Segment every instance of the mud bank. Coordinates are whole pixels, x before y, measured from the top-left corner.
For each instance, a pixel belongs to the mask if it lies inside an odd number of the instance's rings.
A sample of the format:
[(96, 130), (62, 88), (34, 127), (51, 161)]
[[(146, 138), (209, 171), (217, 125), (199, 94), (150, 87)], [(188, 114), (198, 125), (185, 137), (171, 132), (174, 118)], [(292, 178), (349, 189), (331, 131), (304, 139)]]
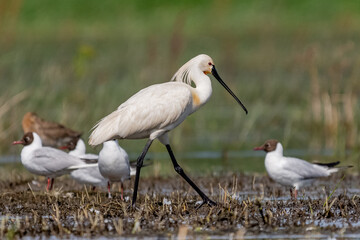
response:
[(126, 183), (125, 200), (121, 201), (118, 186), (113, 187), (113, 198), (108, 200), (105, 189), (98, 189), (94, 191), (77, 184), (69, 178), (58, 179), (55, 183), (55, 191), (45, 192), (45, 179), (24, 179), (1, 181), (0, 206), (0, 237), (19, 237), (30, 236), (86, 237), (104, 236), (109, 238), (121, 236), (160, 236), (167, 237), (203, 235), (207, 237), (230, 237), (247, 238), (273, 236), (281, 236), (285, 238), (310, 235), (321, 238), (328, 235), (345, 236), (360, 236), (360, 197), (358, 196), (360, 184), (357, 176), (348, 176), (336, 175), (330, 178), (316, 182), (313, 186), (301, 192), (296, 200), (290, 198), (288, 189), (273, 182), (265, 175), (226, 175), (197, 178), (193, 179), (218, 205), (214, 207), (204, 206), (197, 210), (201, 200), (193, 190), (181, 179), (177, 176), (169, 178), (145, 178), (141, 179), (138, 201), (135, 209), (131, 207), (132, 182)]

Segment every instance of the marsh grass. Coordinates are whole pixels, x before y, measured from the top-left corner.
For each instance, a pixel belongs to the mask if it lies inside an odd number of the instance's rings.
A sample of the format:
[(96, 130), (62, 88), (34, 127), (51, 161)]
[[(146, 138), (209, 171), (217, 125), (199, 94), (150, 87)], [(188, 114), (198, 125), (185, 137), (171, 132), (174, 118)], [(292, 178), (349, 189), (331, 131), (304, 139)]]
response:
[[(328, 191), (324, 192), (315, 186), (307, 188), (307, 196), (294, 200), (285, 197), (288, 193), (287, 188), (280, 187), (272, 182), (266, 176), (258, 175), (255, 182), (252, 175), (230, 174), (217, 177), (195, 179), (209, 195), (219, 203), (216, 207), (209, 207), (205, 206), (196, 211), (199, 199), (195, 192), (189, 189), (186, 183), (179, 183), (179, 178), (148, 178), (140, 184), (140, 193), (136, 209), (131, 208), (130, 196), (132, 191), (125, 190), (125, 201), (120, 201), (120, 196), (116, 193), (114, 199), (108, 199), (105, 192), (89, 192), (85, 190), (74, 190), (74, 184), (64, 179), (64, 188), (56, 188), (48, 193), (43, 190), (35, 190), (36, 198), (28, 197), (32, 194), (26, 184), (18, 186), (10, 193), (3, 188), (0, 194), (0, 237), (15, 238), (29, 236), (44, 237), (55, 236), (59, 238), (78, 237), (117, 237), (121, 236), (130, 237), (139, 236), (162, 237), (221, 236), (235, 235), (242, 236), (256, 236), (260, 233), (270, 236), (275, 232), (279, 234), (295, 234), (305, 236), (319, 233), (326, 234), (343, 234), (358, 233), (359, 229), (358, 223), (360, 215), (358, 207), (360, 199), (356, 194), (346, 192), (346, 188), (354, 184), (359, 185), (358, 177), (352, 176), (346, 176), (336, 188), (336, 192), (328, 199)], [(335, 176), (318, 184), (326, 184), (331, 190), (335, 187), (328, 180), (335, 182)], [(252, 183), (264, 185), (254, 191)]]
[[(212, 98), (203, 109), (187, 119), (183, 124), (170, 134), (175, 153), (199, 150), (221, 151), (251, 149), (269, 138), (276, 138), (282, 141), (286, 147), (319, 150), (332, 149), (338, 157), (354, 164), (358, 162), (360, 140), (359, 71), (360, 10), (356, 1), (297, 1), (253, 1), (249, 2), (225, 1), (207, 1), (172, 3), (161, 1), (156, 4), (147, 1), (115, 2), (98, 5), (96, 1), (59, 2), (29, 1), (3, 1), (6, 7), (1, 8), (0, 19), (4, 20), (0, 30), (0, 109), (5, 109), (0, 116), (0, 151), (4, 154), (19, 154), (19, 148), (8, 146), (12, 141), (21, 137), (21, 118), (28, 111), (34, 111), (44, 118), (59, 122), (83, 132), (83, 138), (87, 139), (91, 127), (101, 118), (112, 111), (135, 92), (149, 85), (168, 81), (172, 75), (185, 61), (199, 53), (206, 53), (212, 56), (222, 77), (249, 109), (249, 115), (245, 115), (232, 98), (214, 81)], [(140, 153), (145, 141), (121, 141), (121, 145), (129, 152)], [(154, 152), (166, 151), (161, 144), (155, 143), (149, 151)], [(346, 150), (352, 150), (352, 155), (348, 155)]]

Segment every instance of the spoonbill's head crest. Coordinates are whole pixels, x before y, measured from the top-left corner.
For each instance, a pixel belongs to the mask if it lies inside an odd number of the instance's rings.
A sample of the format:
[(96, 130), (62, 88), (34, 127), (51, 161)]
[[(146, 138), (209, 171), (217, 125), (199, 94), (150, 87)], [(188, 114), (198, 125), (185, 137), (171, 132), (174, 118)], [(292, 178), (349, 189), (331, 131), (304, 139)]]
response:
[(276, 150), (277, 145), (278, 141), (274, 139), (269, 139), (271, 140), (267, 140), (262, 146), (254, 148), (255, 152), (256, 151), (262, 150), (266, 152), (271, 152)]
[(212, 68), (214, 64), (212, 58), (205, 54), (200, 54), (186, 62), (174, 75), (171, 80), (171, 81), (175, 81), (187, 83), (187, 84), (191, 85), (192, 81), (194, 81), (193, 71), (197, 71), (200, 69), (203, 73), (208, 74), (212, 73)]
[(213, 61), (211, 57), (205, 54), (201, 54), (193, 58), (183, 65), (174, 75), (171, 80), (173, 81), (177, 81), (186, 83), (190, 85), (191, 85), (192, 81), (194, 81), (196, 86), (195, 78), (194, 80), (193, 77), (192, 72), (194, 71), (198, 71), (199, 69), (206, 75), (211, 73), (219, 82), (234, 98), (240, 105), (246, 113), (247, 115), (248, 111), (242, 103), (225, 83), (221, 78), (217, 72)]

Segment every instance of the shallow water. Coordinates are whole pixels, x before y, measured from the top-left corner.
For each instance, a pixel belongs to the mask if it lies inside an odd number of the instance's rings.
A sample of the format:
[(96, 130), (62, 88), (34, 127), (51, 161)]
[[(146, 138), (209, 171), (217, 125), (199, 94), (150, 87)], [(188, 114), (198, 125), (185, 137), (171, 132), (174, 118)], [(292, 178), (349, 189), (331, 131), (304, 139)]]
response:
[[(228, 151), (224, 152), (214, 151), (197, 151), (180, 153), (176, 153), (177, 157), (183, 159), (221, 159), (225, 156), (229, 158), (244, 158), (259, 157), (263, 157), (266, 155), (261, 151), (243, 150), (241, 151)], [(328, 156), (332, 156), (334, 152), (331, 150), (324, 150), (320, 151), (316, 150), (298, 149), (288, 149), (285, 151), (285, 155), (289, 155), (299, 157), (308, 157), (312, 155)], [(4, 155), (0, 157), (0, 163), (7, 163), (20, 162), (20, 155)], [(167, 152), (156, 152), (158, 153), (149, 152), (147, 155), (148, 158), (153, 159), (156, 157), (156, 159), (160, 160), (164, 159), (168, 159), (169, 157)], [(139, 153), (128, 153), (132, 160), (138, 158)]]
[[(265, 153), (261, 151), (243, 150), (245, 151), (228, 151), (224, 152), (208, 151), (180, 152), (176, 154), (178, 162), (185, 170), (193, 176), (203, 176), (217, 174), (223, 174), (229, 172), (265, 173), (264, 161)], [(173, 169), (172, 165), (167, 152), (149, 152), (146, 157), (145, 164), (149, 164), (150, 166), (143, 169), (141, 174), (144, 176), (172, 176), (176, 174)], [(339, 159), (333, 159), (333, 152), (329, 150), (320, 151), (299, 149), (289, 149), (284, 154), (305, 159), (312, 161), (315, 156), (317, 162), (327, 162), (336, 161)], [(17, 166), (12, 164), (20, 164), (20, 155), (10, 155), (6, 156), (0, 156), (0, 164), (8, 165), (7, 171)], [(139, 153), (130, 153), (129, 156), (132, 161), (136, 161)]]

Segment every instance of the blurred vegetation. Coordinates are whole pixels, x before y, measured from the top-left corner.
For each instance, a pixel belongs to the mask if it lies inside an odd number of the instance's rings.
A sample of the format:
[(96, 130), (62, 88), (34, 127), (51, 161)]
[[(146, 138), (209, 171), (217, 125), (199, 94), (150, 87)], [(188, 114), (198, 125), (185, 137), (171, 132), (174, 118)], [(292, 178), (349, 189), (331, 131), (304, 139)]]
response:
[[(360, 1), (317, 0), (289, 1), (282, 0), (256, 1), (173, 1), (157, 0), (113, 1), (79, 0), (75, 1), (15, 0), (9, 1), (5, 0), (0, 3), (0, 149), (2, 154), (19, 154), (20, 148), (10, 147), (10, 142), (22, 136), (21, 121), (24, 114), (33, 110), (46, 119), (60, 122), (74, 129), (82, 131), (85, 140), (89, 135), (89, 130), (99, 119), (108, 114), (134, 93), (149, 85), (167, 81), (183, 63), (200, 53), (206, 53), (214, 59), (218, 72), (243, 102), (250, 112), (247, 116), (231, 97), (217, 82), (213, 80), (213, 96), (207, 104), (170, 134), (174, 152), (248, 150), (263, 143), (266, 139), (277, 138), (288, 148), (320, 150), (333, 149), (335, 156), (353, 163), (358, 161), (360, 141), (360, 96)], [(129, 152), (139, 153), (146, 142), (141, 141), (122, 141), (121, 145)], [(151, 148), (152, 152), (166, 151), (158, 142)]]

